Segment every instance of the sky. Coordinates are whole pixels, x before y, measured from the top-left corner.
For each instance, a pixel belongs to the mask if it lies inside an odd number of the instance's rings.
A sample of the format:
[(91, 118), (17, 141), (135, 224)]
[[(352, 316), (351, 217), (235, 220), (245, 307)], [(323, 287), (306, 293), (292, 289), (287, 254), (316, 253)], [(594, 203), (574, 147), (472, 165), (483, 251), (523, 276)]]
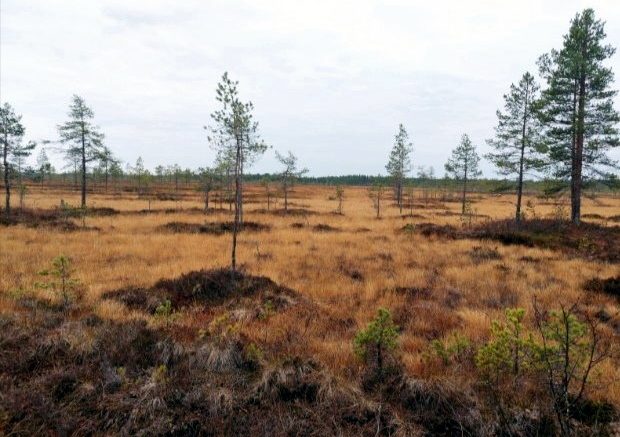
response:
[[(403, 0), (365, 1), (108, 0), (0, 0), (0, 101), (10, 103), (23, 118), (28, 140), (58, 139), (56, 126), (66, 120), (72, 94), (81, 95), (95, 112), (95, 121), (106, 135), (106, 144), (125, 162), (134, 163), (140, 155), (148, 168), (176, 163), (191, 169), (212, 164), (216, 152), (209, 146), (203, 126), (210, 123), (210, 114), (218, 108), (215, 98), (216, 84), (225, 71), (239, 83), (241, 99), (253, 101), (262, 138), (272, 147), (249, 171), (270, 173), (279, 169), (273, 150), (292, 151), (313, 176), (385, 173), (385, 164), (400, 122), (406, 127), (414, 146), (413, 168), (433, 166), (438, 175), (443, 174), (443, 165), (463, 133), (467, 133), (482, 154), (490, 150), (484, 141), (492, 136), (503, 93), (527, 71), (536, 72), (536, 59), (542, 54), (560, 46), (573, 15), (591, 6), (606, 23), (607, 42), (620, 48), (620, 0), (423, 1)], [(620, 75), (620, 53), (607, 63)], [(482, 161), (483, 175), (494, 176), (492, 165)], [(60, 156), (54, 156), (55, 165), (60, 166)], [(620, 159), (620, 150), (611, 155)]]

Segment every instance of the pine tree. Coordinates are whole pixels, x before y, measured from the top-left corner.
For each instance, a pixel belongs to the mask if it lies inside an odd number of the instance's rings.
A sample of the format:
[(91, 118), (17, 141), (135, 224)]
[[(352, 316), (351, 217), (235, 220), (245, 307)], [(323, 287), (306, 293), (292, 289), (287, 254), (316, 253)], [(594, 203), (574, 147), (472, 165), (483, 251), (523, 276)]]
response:
[(51, 172), (51, 167), (52, 167), (47, 154), (46, 149), (42, 147), (36, 159), (37, 169), (42, 184), (45, 180), (45, 175), (49, 175)]
[(8, 220), (10, 215), (11, 203), (10, 205), (11, 189), (11, 161), (16, 151), (19, 151), (23, 137), (25, 133), (25, 129), (21, 122), (21, 115), (16, 114), (10, 104), (6, 103), (0, 107), (0, 139), (2, 146), (2, 151), (4, 174), (5, 198), (5, 214)]
[(261, 186), (265, 189), (265, 195), (267, 203), (267, 211), (271, 210), (270, 209), (271, 197), (272, 194), (271, 189), (271, 181), (269, 176), (267, 176), (262, 178), (260, 182)]
[(456, 180), (460, 180), (463, 184), (462, 193), (462, 214), (465, 214), (467, 187), (468, 181), (480, 175), (481, 173), (478, 168), (479, 158), (475, 147), (471, 142), (467, 134), (463, 134), (460, 144), (452, 152), (451, 156), (445, 165), (445, 169), (448, 175), (452, 175)]
[(216, 170), (208, 167), (198, 169), (201, 180), (201, 190), (204, 194), (204, 209), (207, 213), (209, 209), (210, 193), (216, 188), (217, 176)]
[(539, 90), (534, 78), (530, 73), (526, 72), (517, 85), (511, 84), (509, 93), (504, 96), (504, 112), (497, 110), (498, 124), (495, 128), (495, 138), (486, 142), (496, 150), (484, 156), (496, 166), (501, 174), (506, 176), (517, 175), (517, 185), (516, 218), (518, 224), (521, 220), (521, 209), (524, 173), (541, 168), (543, 163), (541, 153), (543, 149), (540, 136), (542, 128), (536, 115), (536, 108)]
[(232, 208), (233, 192), (232, 186), (233, 182), (233, 174), (235, 166), (235, 159), (234, 150), (229, 148), (230, 149), (220, 149), (217, 154), (214, 167), (217, 174), (218, 174), (221, 181), (220, 198), (220, 208), (223, 208), (223, 201), (229, 204), (229, 210)]
[(612, 70), (603, 63), (614, 54), (615, 48), (604, 43), (605, 36), (604, 23), (596, 19), (593, 9), (586, 9), (572, 20), (568, 34), (564, 36), (563, 48), (559, 51), (553, 50), (539, 59), (540, 74), (546, 79), (548, 88), (542, 92), (542, 104), (541, 119), (546, 125), (546, 138), (549, 148), (549, 163), (556, 178), (570, 179), (571, 197), (571, 221), (579, 225), (581, 212), (581, 193), (584, 182), (590, 177), (608, 177), (609, 172), (619, 167), (607, 154), (610, 149), (619, 145), (617, 125), (620, 118), (613, 106), (613, 99), (618, 91), (610, 89), (614, 79)]
[(249, 102), (245, 103), (240, 100), (238, 90), (238, 82), (230, 80), (227, 73), (224, 73), (216, 91), (216, 100), (221, 104), (221, 108), (210, 115), (214, 125), (205, 128), (209, 130), (210, 134), (208, 138), (212, 146), (221, 154), (228, 156), (234, 156), (234, 167), (233, 171), (235, 184), (235, 215), (233, 229), (233, 240), (231, 258), (231, 266), (233, 273), (236, 269), (236, 250), (237, 234), (243, 219), (243, 201), (242, 192), (243, 174), (245, 169), (255, 161), (267, 148), (266, 144), (261, 140), (258, 134), (258, 124), (253, 118), (253, 104)]
[(376, 212), (376, 218), (380, 220), (381, 214), (381, 201), (383, 198), (384, 191), (384, 187), (379, 176), (377, 179), (368, 189), (368, 194), (371, 199), (373, 203), (373, 206)]
[(393, 180), (396, 200), (402, 215), (403, 201), (403, 191), (404, 181), (411, 168), (411, 160), (410, 156), (412, 151), (412, 145), (409, 141), (408, 134), (403, 125), (400, 123), (398, 132), (395, 137), (395, 142), (390, 154), (388, 163), (386, 169)]
[(284, 197), (284, 204), (285, 212), (288, 212), (288, 194), (296, 179), (308, 172), (307, 168), (299, 169), (298, 166), (298, 159), (290, 150), (286, 156), (276, 151), (276, 158), (284, 167), (284, 168), (280, 175)]
[(105, 192), (109, 191), (108, 190), (108, 185), (111, 167), (118, 161), (114, 156), (110, 148), (106, 146), (103, 146), (99, 155), (99, 164), (102, 171), (104, 175), (105, 188)]
[(159, 165), (155, 167), (155, 174), (157, 178), (159, 183), (161, 184), (163, 183), (163, 179), (165, 172), (165, 168), (163, 165)]
[(14, 148), (12, 153), (13, 157), (13, 163), (17, 172), (17, 179), (20, 190), (24, 188), (22, 177), (22, 171), (26, 160), (33, 152), (37, 145), (34, 141), (30, 141), (25, 144), (21, 143), (17, 144)]
[(99, 130), (98, 126), (93, 125), (91, 121), (94, 117), (92, 109), (86, 106), (85, 102), (81, 97), (74, 95), (70, 107), (69, 114), (70, 120), (58, 126), (60, 141), (68, 146), (65, 152), (68, 158), (76, 161), (79, 157), (79, 164), (81, 172), (81, 205), (84, 209), (86, 205), (86, 195), (87, 183), (86, 179), (87, 169), (87, 165), (91, 162), (97, 160), (100, 156), (103, 149), (103, 141), (104, 135)]
[(174, 188), (176, 194), (178, 192), (179, 180), (181, 173), (181, 167), (177, 164), (175, 162), (175, 164), (168, 166), (167, 172), (171, 179), (174, 183)]
[(112, 162), (111, 162), (109, 170), (110, 176), (112, 178), (113, 184), (115, 191), (118, 190), (118, 181), (119, 181), (123, 178), (124, 172), (122, 167), (122, 163), (120, 160), (116, 160)]
[(143, 188), (146, 171), (143, 160), (141, 156), (139, 156), (136, 161), (136, 163), (133, 168), (133, 172), (136, 178), (136, 182), (138, 194), (138, 196), (143, 196)]

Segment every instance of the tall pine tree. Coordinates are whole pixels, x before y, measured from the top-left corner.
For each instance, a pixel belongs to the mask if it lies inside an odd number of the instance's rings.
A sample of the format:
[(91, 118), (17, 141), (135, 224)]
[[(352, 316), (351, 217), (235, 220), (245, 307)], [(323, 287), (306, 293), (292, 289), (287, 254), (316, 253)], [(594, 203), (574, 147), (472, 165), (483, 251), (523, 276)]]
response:
[(540, 117), (546, 126), (546, 137), (549, 148), (549, 163), (555, 177), (570, 181), (571, 201), (571, 221), (579, 225), (581, 212), (581, 193), (585, 180), (590, 177), (604, 178), (618, 165), (606, 154), (610, 149), (619, 145), (617, 125), (620, 119), (612, 103), (617, 91), (610, 89), (613, 82), (613, 71), (603, 63), (614, 54), (615, 48), (604, 43), (605, 36), (604, 23), (596, 19), (593, 9), (586, 9), (572, 20), (568, 34), (564, 36), (563, 48), (559, 51), (553, 50), (539, 59), (540, 74), (546, 79), (548, 87), (542, 94), (543, 109)]
[(235, 211), (233, 231), (233, 240), (231, 258), (231, 268), (234, 273), (236, 269), (236, 253), (237, 235), (239, 228), (243, 221), (243, 174), (245, 169), (267, 149), (267, 145), (261, 140), (258, 134), (258, 123), (253, 118), (253, 104), (249, 102), (245, 103), (240, 100), (238, 90), (238, 82), (231, 80), (225, 71), (216, 90), (216, 100), (221, 104), (221, 108), (210, 115), (214, 125), (205, 128), (210, 131), (209, 142), (218, 152), (218, 156), (234, 157), (233, 171), (235, 187)]
[(541, 168), (543, 163), (541, 153), (543, 149), (540, 138), (541, 128), (536, 112), (536, 107), (539, 91), (539, 87), (530, 73), (526, 72), (522, 77), (517, 85), (511, 84), (509, 93), (504, 96), (504, 112), (497, 110), (498, 124), (495, 128), (495, 138), (486, 141), (495, 150), (485, 155), (498, 169), (501, 174), (507, 176), (516, 175), (517, 181), (516, 220), (518, 224), (521, 219), (521, 208), (524, 176), (527, 172)]
[(480, 175), (481, 173), (478, 168), (479, 158), (475, 147), (472, 143), (467, 134), (463, 134), (460, 143), (452, 152), (452, 154), (445, 165), (445, 169), (447, 174), (462, 182), (462, 214), (465, 214), (465, 211), (468, 181)]
[(91, 162), (99, 159), (103, 150), (103, 141), (104, 135), (99, 130), (98, 126), (93, 125), (91, 121), (94, 117), (92, 109), (87, 106), (81, 97), (74, 95), (70, 107), (69, 114), (70, 120), (58, 126), (58, 130), (61, 142), (68, 145), (65, 152), (67, 157), (79, 164), (81, 172), (81, 206), (86, 208), (87, 184), (87, 165)]
[(25, 129), (21, 122), (21, 115), (17, 115), (10, 104), (6, 103), (0, 107), (0, 140), (2, 147), (2, 154), (4, 174), (5, 196), (5, 215), (8, 220), (11, 210), (10, 198), (11, 196), (11, 161), (16, 151), (20, 149), (22, 139), (25, 133)]
[(403, 191), (404, 181), (411, 168), (411, 162), (412, 144), (409, 140), (408, 134), (403, 125), (400, 123), (398, 132), (395, 137), (395, 142), (390, 154), (388, 163), (386, 169), (393, 180), (396, 199), (402, 214), (403, 200)]

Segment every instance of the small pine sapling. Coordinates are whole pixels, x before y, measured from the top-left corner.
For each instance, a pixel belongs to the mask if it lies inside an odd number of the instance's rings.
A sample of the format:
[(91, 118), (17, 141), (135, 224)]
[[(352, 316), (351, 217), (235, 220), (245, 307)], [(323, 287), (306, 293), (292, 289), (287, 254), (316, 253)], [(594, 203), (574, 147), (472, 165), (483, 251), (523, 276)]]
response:
[(598, 328), (598, 322), (588, 319), (583, 322), (576, 317), (577, 309), (576, 304), (568, 308), (561, 306), (560, 310), (550, 312), (549, 315), (543, 314), (534, 299), (535, 323), (541, 339), (541, 343), (537, 345), (537, 362), (546, 379), (546, 386), (553, 401), (553, 406), (562, 435), (572, 435), (573, 431), (572, 415), (582, 400), (586, 392), (593, 369), (610, 356), (611, 352), (611, 345), (604, 340)]
[(394, 324), (390, 311), (384, 308), (380, 308), (377, 312), (375, 319), (370, 322), (366, 328), (358, 333), (354, 340), (354, 349), (357, 356), (364, 361), (372, 360), (376, 368), (377, 374), (383, 374), (385, 355), (397, 347), (398, 331), (398, 327)]
[(335, 189), (335, 198), (338, 202), (337, 213), (341, 215), (343, 214), (342, 210), (344, 198), (344, 190), (342, 186), (338, 185)]
[(370, 197), (373, 203), (374, 208), (376, 212), (376, 218), (379, 219), (381, 211), (381, 201), (383, 197), (384, 193), (384, 186), (378, 181), (372, 185), (368, 190), (369, 197)]
[(171, 300), (167, 299), (159, 305), (157, 307), (155, 311), (155, 315), (156, 319), (163, 321), (166, 327), (170, 326), (170, 325), (174, 320), (177, 314), (173, 311)]
[(508, 308), (505, 312), (506, 322), (502, 323), (496, 320), (492, 322), (491, 330), (492, 334), (492, 339), (480, 348), (476, 356), (476, 364), (488, 380), (497, 382), (502, 375), (509, 374), (516, 376), (531, 365), (532, 353), (535, 345), (531, 335), (526, 338), (523, 334), (524, 329), (522, 322), (525, 315), (525, 310), (521, 308)]
[(35, 283), (37, 287), (49, 290), (60, 297), (63, 307), (67, 308), (72, 301), (80, 297), (77, 293), (78, 292), (79, 280), (72, 278), (73, 271), (70, 259), (64, 255), (60, 255), (52, 260), (52, 264), (51, 268), (42, 270), (37, 274), (51, 279), (45, 281)]

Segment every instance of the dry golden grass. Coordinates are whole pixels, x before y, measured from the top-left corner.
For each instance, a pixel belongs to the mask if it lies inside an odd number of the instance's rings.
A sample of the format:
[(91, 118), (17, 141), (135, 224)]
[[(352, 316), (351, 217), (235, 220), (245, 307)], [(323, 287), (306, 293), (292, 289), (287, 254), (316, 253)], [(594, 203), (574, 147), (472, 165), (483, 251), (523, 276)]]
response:
[[(590, 315), (604, 308), (618, 324), (620, 304), (611, 297), (584, 292), (581, 285), (589, 278), (619, 275), (618, 265), (567, 257), (559, 252), (488, 242), (430, 238), (398, 232), (404, 224), (425, 222), (460, 225), (459, 203), (432, 201), (426, 205), (420, 194), (413, 212), (423, 217), (402, 218), (390, 199), (385, 201), (381, 220), (377, 220), (365, 188), (345, 188), (344, 215), (334, 214), (333, 188), (299, 186), (295, 190), (292, 207), (309, 209), (317, 214), (285, 216), (255, 212), (265, 207), (259, 187), (249, 187), (248, 194), (254, 201), (245, 205), (245, 220), (269, 224), (272, 231), (241, 233), (237, 257), (247, 272), (265, 276), (310, 298), (320, 310), (316, 315), (294, 310), (278, 313), (268, 319), (249, 322), (242, 326), (243, 333), (270, 352), (314, 356), (334, 373), (345, 377), (358, 371), (351, 345), (355, 332), (373, 317), (378, 307), (388, 307), (403, 330), (400, 340), (402, 361), (410, 374), (431, 376), (445, 370), (426, 368), (423, 357), (431, 339), (446, 337), (457, 331), (475, 342), (487, 339), (491, 320), (502, 317), (504, 307), (523, 307), (530, 311), (533, 295), (547, 309), (579, 302)], [(178, 202), (152, 201), (151, 209), (180, 208), (177, 213), (123, 214), (148, 208), (147, 201), (132, 196), (90, 195), (89, 206), (117, 208), (121, 214), (104, 217), (86, 217), (86, 224), (101, 229), (97, 231), (60, 232), (50, 228), (0, 227), (0, 311), (14, 311), (10, 295), (17, 289), (32, 290), (39, 270), (47, 266), (53, 257), (63, 253), (72, 258), (77, 276), (86, 289), (86, 300), (101, 317), (116, 320), (142, 316), (119, 303), (99, 298), (104, 292), (131, 285), (148, 287), (160, 278), (171, 278), (192, 270), (228, 266), (231, 242), (230, 235), (176, 234), (161, 231), (157, 227), (172, 221), (200, 223), (232, 220), (227, 210), (204, 215), (187, 209), (203, 207), (197, 192), (187, 193), (195, 197)], [(593, 396), (604, 397), (620, 407), (620, 362), (617, 356), (600, 368)], [(494, 218), (512, 217), (514, 196), (472, 195), (477, 214)], [(27, 199), (27, 207), (52, 208), (62, 199), (77, 205), (77, 192), (35, 191)], [(605, 197), (584, 200), (583, 213), (608, 217), (620, 214), (620, 198)], [(477, 262), (468, 255), (473, 246), (496, 248), (502, 259)], [(538, 217), (555, 213), (555, 207), (531, 196)], [(187, 312), (176, 323), (201, 328), (205, 321)], [(430, 296), (418, 297), (396, 290), (400, 288), (428, 289)], [(311, 228), (320, 223), (337, 228), (338, 232), (317, 232)], [(611, 322), (603, 327), (613, 335)], [(303, 228), (290, 227), (294, 223), (304, 223)], [(299, 336), (306, 340), (302, 343), (293, 340)], [(522, 261), (525, 256), (537, 262)]]

